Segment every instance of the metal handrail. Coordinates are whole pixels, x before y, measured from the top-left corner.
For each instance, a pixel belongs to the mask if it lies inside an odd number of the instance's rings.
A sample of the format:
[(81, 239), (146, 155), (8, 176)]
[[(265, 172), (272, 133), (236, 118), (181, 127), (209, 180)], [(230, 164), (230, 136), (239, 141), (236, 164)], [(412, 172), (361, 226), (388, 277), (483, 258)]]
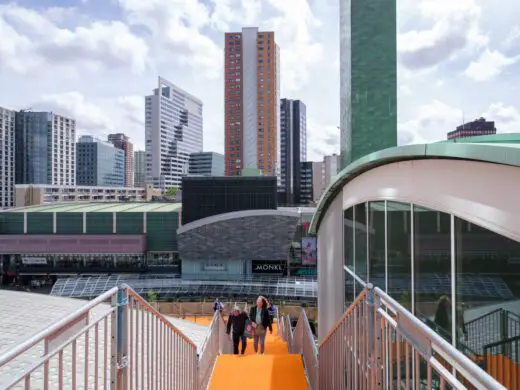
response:
[[(319, 346), (319, 387), (324, 389), (335, 388), (357, 389), (362, 388), (380, 389), (390, 387), (400, 388), (404, 385), (408, 387), (431, 389), (448, 384), (455, 389), (466, 389), (468, 385), (478, 389), (505, 389), (501, 385), (464, 355), (379, 288), (368, 284)], [(338, 374), (347, 370), (348, 376)]]
[(0, 368), (16, 357), (22, 354), (37, 344), (43, 341), (50, 336), (63, 328), (67, 325), (75, 322), (84, 315), (89, 313), (91, 309), (92, 309), (100, 304), (105, 302), (114, 296), (117, 292), (119, 288), (115, 287), (108, 291), (88, 303), (84, 306), (60, 320), (46, 329), (36, 334), (18, 346), (0, 355)]
[(292, 342), (293, 344), (290, 349), (292, 354), (293, 353), (301, 354), (308, 380), (310, 389), (317, 389), (318, 383), (318, 350), (305, 309), (302, 308), (293, 334), (293, 338)]
[[(130, 287), (124, 285), (118, 288), (113, 288), (31, 338), (0, 356), (0, 376), (8, 386), (7, 389), (18, 388), (21, 384), (25, 389), (36, 388), (110, 388), (114, 390), (149, 388), (171, 388), (178, 386), (187, 390), (199, 389), (199, 363), (197, 353), (197, 346), (165, 317)], [(1, 373), (8, 364), (11, 366), (29, 350), (34, 354), (41, 356), (14, 378), (9, 378)], [(106, 305), (106, 310), (100, 313), (91, 311), (110, 300), (110, 306)], [(37, 371), (43, 370), (43, 375), (35, 375)]]

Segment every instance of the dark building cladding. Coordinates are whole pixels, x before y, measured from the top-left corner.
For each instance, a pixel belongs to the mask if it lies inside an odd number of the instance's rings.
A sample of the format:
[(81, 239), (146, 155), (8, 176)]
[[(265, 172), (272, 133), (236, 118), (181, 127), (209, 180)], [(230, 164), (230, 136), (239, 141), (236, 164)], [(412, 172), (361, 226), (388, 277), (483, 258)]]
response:
[(277, 177), (262, 177), (183, 177), (182, 182), (183, 193), (182, 202), (182, 225), (198, 220), (215, 215), (231, 212), (247, 210), (277, 209)]
[(303, 203), (301, 195), (301, 163), (306, 161), (307, 153), (306, 124), (306, 107), (304, 103), (299, 100), (281, 99), (280, 108), (280, 158), (281, 178), (280, 199), (287, 205), (297, 205)]
[(341, 139), (341, 165), (342, 169), (352, 162), (371, 153), (397, 145), (397, 64), (396, 23), (396, 0), (340, 0), (340, 117)]
[(447, 139), (450, 140), (462, 138), (492, 134), (496, 134), (496, 129), (494, 121), (487, 121), (482, 117), (471, 122), (466, 123), (457, 127), (456, 130), (447, 133)]

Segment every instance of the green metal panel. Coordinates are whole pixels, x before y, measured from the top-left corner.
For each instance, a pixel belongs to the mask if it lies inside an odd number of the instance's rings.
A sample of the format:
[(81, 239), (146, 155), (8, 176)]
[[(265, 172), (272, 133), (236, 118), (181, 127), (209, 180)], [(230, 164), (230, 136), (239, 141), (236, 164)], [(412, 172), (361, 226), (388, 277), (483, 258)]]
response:
[(24, 212), (6, 212), (2, 214), (1, 223), (1, 234), (24, 234)]
[(159, 212), (147, 213), (147, 251), (177, 251), (177, 233), (179, 218), (178, 212), (169, 212), (165, 213)]
[(116, 215), (117, 223), (116, 228), (117, 234), (127, 235), (138, 234), (144, 234), (143, 223), (143, 213), (135, 212), (117, 212)]
[(32, 213), (28, 212), (27, 215), (27, 234), (53, 234), (53, 213)]
[(340, 81), (341, 168), (368, 154), (397, 145), (397, 87), (396, 0), (340, 0)]
[(100, 235), (105, 234), (113, 234), (113, 213), (97, 212), (87, 212), (86, 217), (86, 234), (98, 234)]
[(55, 233), (64, 235), (67, 234), (83, 234), (83, 213), (79, 212), (56, 212), (57, 225), (57, 229)]

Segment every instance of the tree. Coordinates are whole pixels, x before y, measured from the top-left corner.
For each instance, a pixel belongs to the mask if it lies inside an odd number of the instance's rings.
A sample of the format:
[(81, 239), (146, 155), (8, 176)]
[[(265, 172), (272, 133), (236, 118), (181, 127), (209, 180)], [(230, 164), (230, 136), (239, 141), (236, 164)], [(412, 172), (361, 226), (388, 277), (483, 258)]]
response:
[(174, 187), (171, 187), (166, 189), (165, 194), (166, 196), (175, 197), (178, 191), (178, 188)]
[(153, 290), (149, 290), (147, 293), (147, 298), (148, 302), (156, 302), (157, 300), (157, 295)]

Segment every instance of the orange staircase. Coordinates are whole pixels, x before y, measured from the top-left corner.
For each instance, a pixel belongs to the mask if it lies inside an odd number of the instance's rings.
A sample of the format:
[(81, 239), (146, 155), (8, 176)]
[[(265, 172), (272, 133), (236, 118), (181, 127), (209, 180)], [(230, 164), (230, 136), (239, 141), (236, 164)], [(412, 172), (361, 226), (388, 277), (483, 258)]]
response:
[(266, 338), (264, 355), (255, 355), (253, 347), (253, 340), (249, 339), (245, 356), (225, 355), (220, 355), (217, 359), (209, 386), (209, 390), (242, 390), (247, 387), (253, 386), (257, 390), (279, 389), (302, 390), (308, 389), (307, 382), (301, 355), (289, 354), (286, 342), (276, 335), (276, 324), (273, 325), (273, 335), (268, 333)]

